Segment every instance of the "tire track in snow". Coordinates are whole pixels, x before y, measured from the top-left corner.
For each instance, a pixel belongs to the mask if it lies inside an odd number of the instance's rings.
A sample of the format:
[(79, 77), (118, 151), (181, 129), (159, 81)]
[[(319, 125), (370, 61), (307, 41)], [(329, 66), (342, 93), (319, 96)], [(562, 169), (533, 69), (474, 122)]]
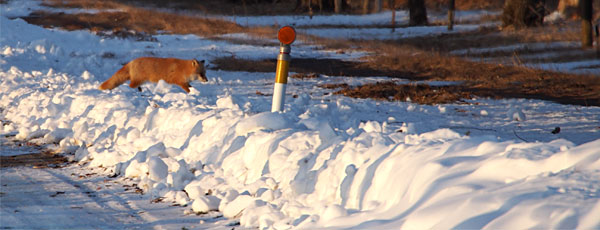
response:
[(152, 203), (149, 194), (141, 194), (134, 192), (134, 181), (124, 178), (108, 178), (99, 173), (84, 169), (77, 165), (71, 165), (63, 168), (48, 168), (38, 169), (27, 167), (8, 167), (0, 169), (0, 229), (141, 229), (193, 229), (197, 228), (206, 229), (231, 229), (231, 221), (225, 218), (219, 213), (210, 213), (202, 215), (185, 215), (187, 207), (175, 207), (168, 203)]
[(1, 179), (2, 183), (2, 222), (3, 228), (31, 228), (35, 229), (60, 228), (77, 228), (83, 226), (94, 228), (121, 228), (128, 225), (132, 227), (144, 221), (136, 212), (141, 210), (135, 210), (122, 198), (112, 193), (118, 188), (107, 188), (112, 191), (98, 191), (90, 186), (100, 186), (101, 177), (90, 177), (80, 181), (75, 181), (66, 169), (35, 169), (23, 167), (2, 169)]

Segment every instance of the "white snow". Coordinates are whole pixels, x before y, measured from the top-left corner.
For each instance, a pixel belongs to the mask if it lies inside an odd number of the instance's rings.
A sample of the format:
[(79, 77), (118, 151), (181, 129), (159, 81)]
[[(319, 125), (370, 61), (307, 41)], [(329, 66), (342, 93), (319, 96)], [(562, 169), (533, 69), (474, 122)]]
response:
[[(346, 25), (361, 26), (378, 26), (391, 24), (392, 15), (392, 11), (382, 11), (384, 12), (361, 15), (322, 15), (320, 14), (311, 16), (306, 14), (302, 15), (278, 16), (230, 16), (225, 18), (244, 26), (263, 26), (290, 25), (296, 27), (323, 26), (342, 26)], [(498, 15), (502, 12), (495, 11), (475, 10), (469, 11), (455, 11), (455, 21), (459, 22), (466, 21), (476, 21), (486, 16)], [(399, 25), (408, 25), (409, 15), (406, 10), (397, 10), (395, 13), (395, 22)], [(443, 12), (429, 12), (428, 17), (429, 21), (434, 22), (447, 20), (447, 15)]]
[(583, 74), (600, 75), (598, 70), (600, 67), (600, 60), (584, 60), (582, 61), (575, 61), (560, 63), (534, 63), (526, 64), (526, 66), (543, 69), (547, 69), (557, 71), (566, 71)]
[(323, 37), (336, 38), (364, 39), (371, 40), (375, 39), (380, 40), (386, 40), (417, 37), (428, 36), (438, 36), (444, 34), (459, 33), (477, 30), (486, 25), (472, 25), (463, 24), (459, 25), (455, 25), (453, 31), (448, 31), (447, 26), (421, 26), (415, 27), (395, 28), (393, 32), (391, 28), (318, 28), (296, 29), (300, 32)]
[[(270, 113), (271, 99), (256, 92), (271, 93), (275, 73), (256, 73), (207, 70), (208, 83), (193, 82), (191, 94), (165, 84), (146, 84), (141, 93), (124, 85), (110, 91), (99, 91), (97, 86), (109, 77), (124, 63), (136, 57), (149, 55), (212, 60), (217, 57), (275, 58), (279, 48), (235, 44), (209, 40), (192, 35), (156, 35), (158, 42), (137, 42), (126, 40), (101, 38), (84, 31), (69, 32), (45, 29), (1, 16), (0, 58), (0, 117), (14, 123), (3, 125), (2, 134), (16, 135), (19, 139), (58, 143), (57, 147), (69, 153), (87, 169), (106, 168), (106, 174), (117, 174), (121, 180), (131, 180), (147, 193), (146, 200), (161, 197), (194, 212), (220, 211), (224, 217), (239, 220), (240, 226), (279, 229), (355, 228), (360, 229), (433, 229), (600, 228), (600, 108), (557, 104), (545, 101), (520, 99), (498, 100), (480, 98), (467, 103), (432, 106), (400, 102), (385, 102), (341, 97), (315, 85), (323, 83), (348, 83), (353, 85), (381, 78), (352, 79), (330, 76), (307, 80), (289, 79), (284, 113)], [(148, 219), (136, 215), (121, 222), (104, 222), (82, 214), (81, 220), (48, 219), (28, 226), (21, 218), (35, 218), (31, 212), (16, 213), (2, 197), (2, 226), (18, 228), (48, 228), (60, 223), (64, 227), (79, 228), (92, 223), (99, 228), (148, 227), (130, 224), (140, 221), (170, 222), (159, 215)], [(291, 57), (320, 57), (350, 59), (356, 56), (320, 50), (300, 43), (293, 46)], [(10, 168), (10, 174), (2, 172), (2, 184), (10, 177), (37, 176), (41, 180), (56, 172), (51, 170), (19, 172)], [(107, 196), (119, 196), (121, 206), (135, 199), (115, 191), (108, 191)], [(207, 228), (205, 221), (196, 219), (186, 227)], [(62, 213), (74, 216), (83, 211), (73, 207)], [(557, 134), (549, 133), (557, 126), (562, 130)], [(115, 58), (102, 57), (110, 51)], [(219, 221), (207, 227), (225, 225)], [(84, 206), (96, 201), (82, 200)], [(55, 173), (53, 181), (64, 177)], [(57, 209), (41, 209), (45, 214)], [(181, 213), (181, 219), (191, 218)]]
[(201, 196), (197, 198), (199, 199), (194, 200), (193, 205), (192, 203), (192, 208), (194, 212), (205, 212), (214, 211), (218, 210), (218, 209), (221, 199), (211, 195), (207, 195), (205, 196)]

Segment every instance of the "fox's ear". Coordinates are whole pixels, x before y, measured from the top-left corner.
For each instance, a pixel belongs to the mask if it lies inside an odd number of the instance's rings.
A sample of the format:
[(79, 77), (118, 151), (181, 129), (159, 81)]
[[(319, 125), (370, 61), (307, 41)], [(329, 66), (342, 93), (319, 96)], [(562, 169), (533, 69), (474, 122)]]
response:
[(205, 62), (205, 60), (201, 60), (200, 63), (204, 64)]
[(197, 60), (195, 58), (192, 62), (193, 66), (198, 66), (199, 64)]

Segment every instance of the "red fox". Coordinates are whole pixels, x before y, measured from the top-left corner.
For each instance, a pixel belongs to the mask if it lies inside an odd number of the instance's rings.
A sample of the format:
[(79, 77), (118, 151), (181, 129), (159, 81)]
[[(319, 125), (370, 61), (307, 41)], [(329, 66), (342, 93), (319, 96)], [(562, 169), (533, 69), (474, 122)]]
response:
[(112, 89), (124, 83), (125, 81), (130, 80), (129, 87), (136, 88), (146, 81), (154, 82), (155, 83), (161, 80), (171, 84), (177, 84), (188, 93), (190, 92), (189, 87), (190, 87), (189, 82), (193, 80), (199, 80), (203, 82), (207, 81), (204, 60), (198, 61), (194, 59), (190, 60), (171, 58), (141, 57), (131, 61), (118, 70), (114, 75), (99, 86), (100, 90)]

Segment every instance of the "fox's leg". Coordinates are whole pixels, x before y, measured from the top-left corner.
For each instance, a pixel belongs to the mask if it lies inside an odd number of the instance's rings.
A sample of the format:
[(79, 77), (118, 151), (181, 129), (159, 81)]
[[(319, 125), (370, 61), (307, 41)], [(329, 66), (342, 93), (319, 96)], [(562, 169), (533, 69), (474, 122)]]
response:
[(131, 88), (137, 88), (144, 82), (137, 80), (131, 80), (129, 86)]
[(188, 93), (190, 92), (189, 86), (190, 87), (189, 83), (185, 82), (183, 83), (177, 83), (177, 85), (178, 85), (182, 88)]

